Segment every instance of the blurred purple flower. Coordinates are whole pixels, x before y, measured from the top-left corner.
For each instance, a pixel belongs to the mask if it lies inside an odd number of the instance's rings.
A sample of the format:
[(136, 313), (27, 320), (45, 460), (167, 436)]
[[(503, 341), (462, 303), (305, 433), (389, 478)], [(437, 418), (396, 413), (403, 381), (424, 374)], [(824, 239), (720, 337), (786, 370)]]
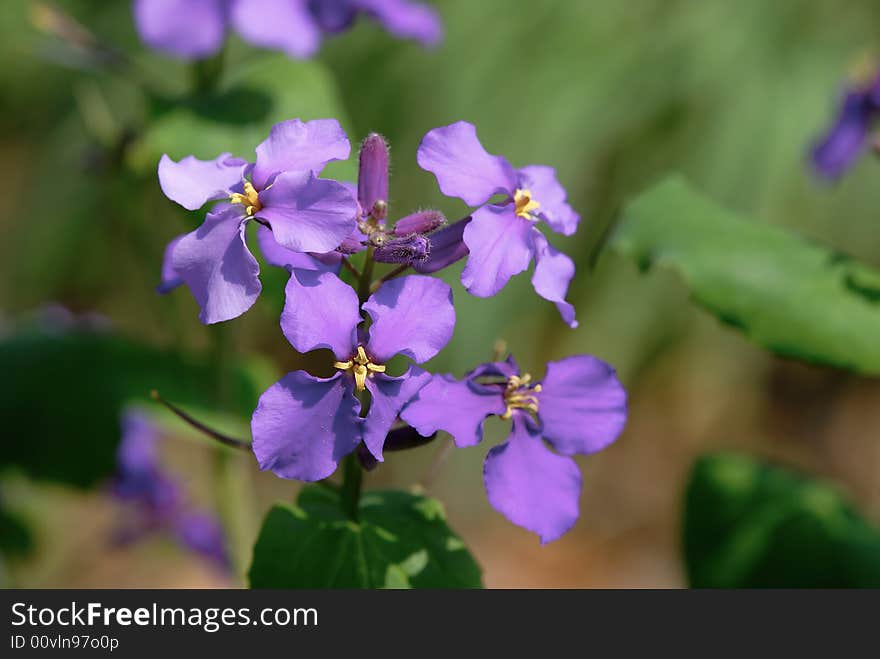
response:
[(880, 115), (880, 73), (878, 73), (866, 84), (854, 85), (843, 94), (836, 116), (831, 126), (813, 148), (811, 152), (811, 161), (816, 172), (821, 176), (828, 179), (837, 179), (845, 173), (871, 145), (870, 133), (873, 125)]
[(200, 59), (210, 57), (221, 50), (230, 26), (246, 41), (256, 46), (281, 51), (293, 58), (307, 58), (316, 54), (324, 37), (347, 30), (360, 14), (376, 21), (395, 37), (415, 40), (426, 46), (436, 46), (442, 38), (442, 25), (436, 12), (427, 5), (407, 0), (134, 0), (133, 9), (136, 29), (144, 42), (151, 47), (182, 59)]
[(304, 122), (294, 119), (274, 125), (268, 138), (257, 147), (254, 165), (225, 153), (212, 161), (201, 161), (190, 155), (177, 163), (164, 154), (157, 169), (161, 188), (167, 197), (189, 210), (197, 210), (210, 201), (228, 199), (209, 210), (205, 221), (197, 230), (174, 239), (166, 250), (159, 292), (166, 292), (182, 282), (188, 286), (200, 307), (200, 320), (208, 325), (238, 317), (252, 306), (261, 291), (258, 263), (247, 247), (245, 233), (247, 223), (253, 219), (271, 230), (271, 235), (262, 234), (260, 243), (270, 263), (287, 267), (334, 268), (333, 257), (315, 263), (306, 253), (324, 254), (332, 251), (356, 229), (357, 202), (345, 186), (335, 181), (316, 178), (328, 161), (348, 158), (350, 148), (348, 139), (336, 120), (324, 119)]
[(117, 471), (111, 485), (111, 490), (115, 497), (132, 508), (133, 515), (127, 515), (127, 524), (118, 534), (118, 540), (129, 542), (139, 539), (152, 532), (168, 532), (186, 548), (210, 560), (227, 571), (231, 567), (222, 526), (213, 516), (193, 509), (186, 499), (179, 485), (162, 470), (158, 454), (159, 431), (145, 414), (130, 410), (123, 415), (121, 440), (117, 453)]
[[(262, 394), (252, 419), (253, 450), (261, 469), (270, 470), (280, 477), (314, 482), (333, 474), (341, 459), (356, 449), (362, 441), (377, 461), (383, 461), (383, 444), (402, 407), (431, 379), (429, 373), (411, 364), (403, 375), (394, 378), (385, 372), (385, 364), (398, 353), (419, 364), (435, 356), (452, 337), (455, 315), (450, 287), (438, 279), (413, 275), (387, 281), (361, 307), (372, 319), (368, 332), (358, 328), (362, 321), (358, 297), (353, 289), (333, 274), (293, 270), (281, 319), (282, 330), (294, 348), (303, 353), (322, 348), (333, 351), (337, 373), (328, 379), (317, 378), (303, 371), (291, 372)], [(361, 419), (357, 394), (367, 391), (371, 398), (368, 414)]]
[[(572, 260), (552, 247), (536, 226), (541, 220), (554, 231), (569, 236), (576, 231), (580, 216), (566, 203), (566, 192), (558, 182), (553, 168), (535, 165), (514, 169), (504, 157), (487, 154), (477, 137), (475, 126), (466, 122), (460, 121), (451, 125), (431, 130), (424, 137), (418, 150), (418, 163), (424, 169), (434, 174), (444, 195), (460, 198), (471, 206), (478, 206), (463, 229), (462, 238), (470, 256), (460, 279), (468, 292), (479, 297), (488, 297), (497, 294), (512, 276), (526, 270), (534, 258), (536, 263), (532, 281), (535, 291), (542, 297), (555, 303), (565, 322), (572, 327), (577, 327), (573, 306), (564, 300), (575, 269)], [(503, 200), (489, 204), (491, 197), (504, 194)]]
[[(480, 365), (460, 381), (449, 375), (436, 375), (402, 411), (400, 417), (425, 437), (441, 430), (450, 433), (458, 447), (474, 446), (482, 440), (483, 423), (488, 416), (496, 415), (512, 421), (511, 433), (507, 441), (489, 450), (484, 467), (484, 482), (490, 504), (511, 521), (539, 535), (543, 544), (557, 539), (572, 527), (577, 519), (582, 476), (571, 455), (594, 453), (608, 446), (618, 437), (626, 421), (626, 394), (612, 367), (593, 356), (579, 355), (548, 364), (545, 380), (534, 384), (529, 374), (521, 374), (515, 360)], [(549, 450), (545, 440), (556, 452)]]

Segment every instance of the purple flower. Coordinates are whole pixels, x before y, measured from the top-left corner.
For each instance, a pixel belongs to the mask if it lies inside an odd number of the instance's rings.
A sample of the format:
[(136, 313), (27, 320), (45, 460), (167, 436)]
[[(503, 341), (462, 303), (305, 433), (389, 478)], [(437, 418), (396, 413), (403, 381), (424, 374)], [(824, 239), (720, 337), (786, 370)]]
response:
[(111, 485), (113, 495), (133, 509), (127, 516), (127, 525), (118, 533), (118, 538), (129, 542), (143, 537), (152, 532), (168, 532), (185, 547), (207, 558), (224, 569), (231, 567), (226, 547), (226, 541), (222, 527), (214, 517), (194, 509), (188, 502), (177, 482), (163, 472), (158, 455), (159, 432), (147, 416), (131, 410), (124, 414), (122, 424), (122, 437), (117, 453), (117, 472)]
[[(450, 287), (438, 279), (412, 275), (387, 281), (361, 307), (372, 320), (368, 332), (358, 328), (362, 320), (356, 292), (333, 274), (293, 270), (281, 319), (282, 330), (294, 348), (303, 353), (318, 349), (329, 349), (336, 358), (332, 363), (338, 372), (330, 378), (317, 378), (303, 371), (290, 373), (262, 394), (252, 419), (253, 449), (261, 469), (270, 470), (280, 477), (314, 482), (332, 474), (343, 457), (355, 450), (362, 441), (377, 461), (382, 461), (384, 441), (402, 408), (430, 379), (430, 374), (411, 364), (403, 375), (395, 378), (386, 373), (386, 363), (399, 353), (420, 364), (436, 355), (452, 337), (455, 319)], [(362, 419), (358, 395), (370, 394), (369, 412)]]
[(435, 375), (401, 414), (401, 418), (426, 437), (442, 429), (451, 434), (458, 447), (473, 446), (481, 441), (484, 420), (493, 414), (512, 421), (512, 431), (507, 441), (489, 451), (484, 464), (484, 482), (490, 504), (511, 521), (539, 535), (543, 544), (557, 539), (573, 526), (578, 516), (581, 474), (571, 455), (594, 453), (611, 444), (623, 429), (626, 418), (626, 394), (612, 367), (593, 356), (579, 355), (548, 364), (545, 380), (535, 384), (528, 373), (522, 374), (511, 356), (507, 361), (481, 365), (460, 381), (448, 375)]
[(317, 52), (324, 36), (340, 32), (348, 28), (360, 14), (379, 22), (388, 32), (400, 38), (416, 40), (426, 46), (437, 45), (442, 37), (442, 26), (436, 12), (426, 5), (408, 0), (135, 0), (133, 8), (136, 28), (142, 40), (151, 47), (183, 59), (199, 59), (212, 56), (221, 50), (230, 26), (244, 39), (255, 46), (279, 50), (294, 58), (309, 58)]
[(872, 126), (880, 115), (880, 73), (876, 75), (865, 84), (855, 85), (844, 93), (835, 120), (828, 131), (812, 149), (811, 158), (814, 169), (819, 175), (828, 179), (837, 179), (849, 169), (870, 145), (870, 133)]
[(181, 281), (189, 287), (201, 309), (200, 320), (208, 325), (238, 317), (252, 306), (261, 291), (258, 263), (247, 247), (245, 236), (246, 224), (253, 219), (271, 230), (271, 239), (263, 235), (261, 244), (270, 262), (296, 268), (312, 261), (308, 258), (285, 255), (285, 251), (322, 254), (333, 251), (355, 228), (357, 202), (343, 184), (316, 177), (328, 161), (348, 158), (350, 147), (347, 138), (336, 120), (326, 119), (304, 122), (294, 119), (274, 125), (268, 138), (257, 147), (254, 165), (225, 153), (212, 161), (202, 161), (190, 156), (176, 163), (164, 154), (157, 170), (164, 195), (189, 210), (196, 210), (210, 201), (227, 199), (209, 211), (203, 224), (195, 231), (175, 239), (167, 250), (160, 291), (165, 292)]
[[(540, 296), (555, 303), (566, 323), (573, 327), (577, 326), (572, 305), (565, 301), (568, 286), (574, 274), (574, 265), (571, 259), (552, 247), (536, 226), (541, 220), (554, 231), (567, 236), (575, 233), (580, 217), (566, 202), (566, 193), (557, 180), (554, 168), (535, 165), (514, 169), (504, 157), (489, 155), (478, 140), (475, 126), (461, 121), (451, 125), (431, 130), (424, 137), (418, 150), (418, 164), (435, 175), (443, 194), (459, 198), (472, 206), (479, 206), (463, 229), (463, 240), (470, 254), (461, 279), (468, 292), (479, 297), (488, 297), (497, 294), (512, 276), (526, 270), (534, 258), (536, 264), (531, 283)], [(505, 197), (496, 203), (487, 204), (492, 197), (499, 194)]]

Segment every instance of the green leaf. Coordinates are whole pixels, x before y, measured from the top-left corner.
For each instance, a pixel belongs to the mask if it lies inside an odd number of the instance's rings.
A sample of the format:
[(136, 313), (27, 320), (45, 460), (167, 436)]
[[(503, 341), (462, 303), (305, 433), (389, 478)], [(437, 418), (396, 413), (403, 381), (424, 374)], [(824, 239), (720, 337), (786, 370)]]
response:
[(224, 377), (229, 386), (232, 411), (249, 416), (255, 406), (259, 391), (251, 373), (237, 367), (219, 371), (209, 358), (184, 355), (139, 344), (111, 334), (71, 330), (54, 333), (27, 331), (0, 341), (0, 372), (7, 375), (0, 379), (0, 424), (5, 446), (0, 456), (0, 467), (18, 467), (34, 478), (51, 480), (82, 487), (91, 486), (112, 473), (115, 461), (115, 450), (120, 434), (120, 411), (131, 400), (148, 400), (152, 389), (157, 389), (168, 399), (184, 405), (213, 406), (217, 377)]
[(32, 553), (34, 546), (34, 542), (32, 534), (26, 522), (18, 515), (0, 505), (0, 555), (11, 557), (22, 557)]
[[(332, 78), (319, 63), (312, 61), (295, 61), (280, 54), (271, 54), (253, 58), (245, 65), (229, 73), (218, 90), (207, 95), (153, 99), (153, 119), (147, 132), (135, 152), (134, 162), (151, 170), (164, 152), (176, 160), (190, 154), (202, 159), (213, 158), (224, 152), (252, 160), (256, 146), (266, 138), (273, 124), (289, 119), (337, 118), (344, 122), (343, 113)], [(353, 179), (354, 169), (346, 173)]]
[(447, 526), (442, 504), (434, 499), (398, 491), (365, 492), (360, 502), (360, 520), (356, 523), (342, 515), (338, 494), (326, 488), (308, 485), (300, 494), (297, 505), (276, 504), (267, 515), (255, 547), (249, 577), (252, 588), (481, 588), (481, 571), (461, 540)]
[(835, 488), (781, 468), (766, 466), (744, 457), (732, 455), (715, 455), (700, 459), (693, 470), (685, 497), (684, 532), (684, 556), (690, 584), (694, 587), (880, 587), (880, 531), (864, 520)]
[(780, 355), (869, 374), (880, 374), (880, 272), (820, 245), (808, 241), (778, 227), (745, 220), (721, 208), (689, 186), (684, 180), (676, 177), (656, 185), (627, 206), (611, 245), (646, 269), (655, 264), (673, 269), (685, 280), (695, 300), (713, 314), (744, 332), (752, 341)]

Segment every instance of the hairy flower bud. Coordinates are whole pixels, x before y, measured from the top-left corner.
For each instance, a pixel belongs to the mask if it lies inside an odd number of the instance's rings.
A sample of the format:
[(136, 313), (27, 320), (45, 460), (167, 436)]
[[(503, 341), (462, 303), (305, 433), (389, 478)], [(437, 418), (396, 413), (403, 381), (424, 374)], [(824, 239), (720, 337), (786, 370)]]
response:
[(355, 232), (353, 234), (345, 238), (337, 248), (336, 251), (347, 255), (357, 253), (363, 249), (362, 241), (359, 238)]
[(409, 236), (392, 238), (385, 241), (383, 245), (375, 249), (374, 256), (375, 261), (385, 263), (412, 264), (424, 261), (430, 255), (431, 244), (425, 236), (418, 234), (413, 234)]
[(413, 264), (414, 269), (419, 273), (426, 274), (436, 272), (465, 257), (468, 253), (468, 249), (463, 240), (463, 232), (470, 220), (470, 216), (432, 233), (430, 240), (431, 250), (429, 256), (424, 260)]
[(389, 164), (389, 151), (385, 139), (377, 133), (371, 133), (364, 141), (361, 148), (359, 159), (358, 192), (358, 198), (364, 213), (372, 214), (375, 219), (380, 220), (384, 219), (387, 211)]
[(415, 233), (427, 234), (442, 226), (446, 222), (446, 218), (441, 212), (434, 210), (424, 210), (412, 214), (398, 220), (394, 226), (393, 233), (398, 236), (404, 236)]

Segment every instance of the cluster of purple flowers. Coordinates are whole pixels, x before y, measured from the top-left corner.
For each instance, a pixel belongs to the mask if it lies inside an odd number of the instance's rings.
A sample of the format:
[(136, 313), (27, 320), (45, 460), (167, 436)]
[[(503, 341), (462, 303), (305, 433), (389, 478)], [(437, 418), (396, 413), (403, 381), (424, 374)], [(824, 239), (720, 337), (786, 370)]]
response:
[(218, 520), (211, 515), (195, 508), (188, 500), (178, 482), (166, 473), (161, 465), (158, 454), (159, 431), (147, 416), (131, 409), (124, 414), (122, 422), (122, 437), (117, 454), (117, 471), (111, 486), (113, 495), (128, 507), (125, 525), (119, 529), (117, 540), (128, 543), (151, 533), (161, 532), (169, 534), (186, 548), (206, 558), (226, 572), (231, 569), (224, 532)]
[(812, 149), (811, 158), (814, 169), (820, 175), (829, 179), (836, 179), (843, 175), (872, 145), (872, 128), (880, 119), (880, 70), (872, 67), (871, 73), (860, 80), (852, 83), (842, 96), (836, 116), (831, 126)]
[(133, 6), (136, 28), (142, 40), (152, 48), (182, 59), (193, 60), (206, 58), (217, 54), (223, 47), (228, 31), (232, 28), (245, 40), (254, 46), (281, 51), (293, 58), (307, 58), (316, 54), (324, 38), (347, 30), (359, 16), (371, 17), (395, 37), (415, 40), (426, 46), (435, 46), (442, 38), (442, 25), (434, 10), (423, 4), (406, 0), (135, 0)]
[[(326, 162), (349, 157), (349, 140), (335, 120), (291, 121), (275, 125), (250, 162), (224, 154), (211, 161), (162, 158), (158, 168), (161, 187), (168, 197), (191, 211), (216, 201), (200, 228), (173, 240), (166, 251), (161, 291), (186, 283), (197, 301), (205, 324), (231, 319), (246, 311), (260, 294), (259, 267), (246, 242), (245, 225), (258, 222), (257, 241), (267, 263), (290, 271), (281, 323), (283, 334), (299, 353), (323, 349), (334, 376), (322, 379), (304, 371), (289, 373), (263, 394), (252, 418), (253, 451), (261, 468), (285, 478), (316, 482), (333, 474), (342, 459), (353, 452), (381, 463), (388, 435), (406, 423), (426, 438), (441, 430), (450, 433), (459, 447), (479, 443), (484, 419), (493, 415), (512, 422), (511, 439), (488, 452), (484, 473), (489, 502), (511, 520), (550, 542), (568, 530), (577, 518), (581, 475), (571, 456), (599, 451), (617, 438), (626, 420), (626, 395), (611, 366), (585, 354), (549, 364), (544, 382), (536, 383), (512, 361), (481, 365), (460, 380), (448, 375), (432, 375), (419, 366), (439, 353), (452, 337), (455, 321), (452, 291), (446, 283), (427, 275), (467, 257), (461, 280), (466, 290), (479, 297), (495, 296), (512, 277), (536, 262), (531, 281), (538, 295), (555, 303), (567, 325), (576, 326), (574, 307), (564, 299), (575, 269), (572, 260), (551, 246), (539, 226), (570, 236), (580, 222), (552, 168), (536, 165), (515, 169), (504, 158), (486, 153), (471, 124), (461, 122), (429, 131), (418, 148), (418, 164), (435, 175), (441, 191), (476, 208), (466, 217), (449, 225), (439, 210), (421, 210), (390, 222), (388, 203), (388, 147), (383, 137), (371, 133), (361, 145), (357, 185), (319, 178)], [(370, 276), (373, 261), (398, 264), (395, 269), (373, 282)], [(399, 376), (389, 373), (389, 362), (399, 354), (412, 361)], [(357, 290), (338, 276), (343, 266), (357, 276)], [(364, 251), (362, 272), (347, 259)]]

